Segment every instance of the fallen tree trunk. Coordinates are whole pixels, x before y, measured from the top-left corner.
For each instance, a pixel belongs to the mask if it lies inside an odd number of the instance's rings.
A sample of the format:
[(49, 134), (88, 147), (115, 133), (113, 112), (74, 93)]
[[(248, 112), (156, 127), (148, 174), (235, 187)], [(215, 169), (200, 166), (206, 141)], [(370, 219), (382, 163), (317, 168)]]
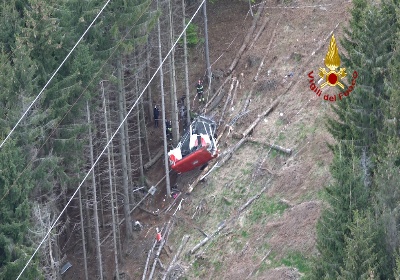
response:
[(280, 98), (276, 99), (270, 107), (259, 115), (257, 119), (242, 133), (242, 136), (245, 137), (251, 132), (260, 121), (263, 118), (269, 114), (279, 103), (279, 99)]
[[(247, 141), (258, 144), (263, 145), (264, 145), (271, 148), (289, 155), (291, 155), (292, 151), (291, 149), (288, 149), (278, 145), (267, 143), (263, 142), (262, 140), (249, 137)], [(238, 133), (234, 132), (232, 135), (233, 138), (240, 139), (242, 138), (242, 135)]]
[(255, 139), (251, 137), (249, 137), (248, 141), (250, 142), (257, 143), (263, 145), (265, 145), (271, 148), (284, 153), (290, 155), (291, 155), (292, 151), (293, 150), (282, 147), (278, 145), (268, 143), (264, 143), (261, 141), (257, 139)]
[(205, 238), (198, 244), (192, 249), (190, 250), (190, 254), (192, 254), (198, 250), (198, 249), (204, 245), (210, 240), (224, 228), (226, 227), (226, 223), (224, 221), (217, 229), (214, 233), (210, 235)]
[(162, 150), (164, 149), (160, 149), (154, 157), (148, 162), (144, 165), (144, 169), (147, 170), (159, 160), (162, 156), (164, 151)]
[(256, 195), (251, 198), (243, 205), (239, 208), (238, 213), (239, 215), (250, 205), (257, 199), (261, 196), (261, 194), (269, 187), (268, 183), (272, 180), (270, 178), (262, 190)]
[(268, 16), (266, 16), (260, 28), (249, 47), (249, 50), (253, 47), (255, 43), (258, 39), (262, 33), (270, 19)]
[(241, 77), (237, 79), (237, 84), (233, 93), (232, 99), (231, 100), (230, 107), (232, 107), (235, 99), (236, 97), (237, 90), (239, 85), (242, 80), (243, 82), (243, 73), (241, 73), (240, 76)]
[(276, 99), (269, 108), (260, 114), (257, 118), (242, 134), (243, 137), (249, 136), (248, 135), (255, 127), (260, 121), (260, 120), (268, 115), (279, 103), (279, 99)]
[(228, 69), (228, 71), (229, 75), (233, 71), (242, 55), (246, 49), (251, 37), (253, 34), (256, 27), (258, 21), (264, 8), (265, 4), (264, 2), (262, 5), (260, 5), (256, 16), (253, 21), (252, 25), (247, 34), (242, 45), (233, 61), (231, 65)]
[(219, 126), (224, 116), (225, 111), (228, 103), (230, 100), (232, 93), (233, 87), (234, 89), (234, 85), (236, 82), (236, 88), (238, 84), (237, 78), (233, 77), (230, 89), (222, 111), (221, 114), (220, 118), (218, 122), (218, 126)]
[(188, 241), (190, 237), (189, 235), (184, 235), (183, 237), (180, 245), (169, 266), (162, 279), (163, 280), (165, 280), (168, 275), (173, 267), (177, 259), (179, 259), (179, 257), (183, 249)]
[(217, 90), (215, 93), (206, 104), (204, 107), (204, 110), (208, 110), (207, 109), (211, 103), (219, 94), (222, 90), (226, 83), (231, 79), (231, 75), (229, 75)]
[(197, 178), (190, 186), (189, 184), (189, 187), (186, 193), (189, 194), (193, 191), (194, 187), (199, 183), (203, 175), (207, 173), (214, 164), (213, 165), (209, 164), (211, 163), (211, 160), (208, 164), (208, 165)]
[(254, 273), (255, 272), (259, 269), (260, 269), (260, 268), (262, 264), (269, 255), (271, 251), (270, 249), (267, 253), (259, 263), (258, 266), (257, 264), (250, 274), (247, 276), (246, 280), (250, 278)]
[(166, 242), (167, 238), (168, 233), (169, 235), (170, 226), (173, 225), (169, 222), (167, 226), (165, 231), (164, 236), (156, 253), (153, 265), (148, 279), (151, 280), (153, 277), (155, 270), (156, 265), (158, 261), (161, 251)]
[(277, 28), (279, 24), (281, 18), (279, 18), (277, 22), (272, 35), (270, 39), (269, 43), (267, 47), (266, 53), (263, 58), (257, 71), (256, 75), (253, 80), (254, 82), (257, 81), (259, 74), (264, 64), (264, 62), (271, 46), (274, 38), (275, 37)]
[(152, 212), (144, 208), (140, 207), (138, 207), (140, 210), (146, 213), (154, 216), (158, 216), (158, 214)]
[(142, 280), (145, 280), (147, 275), (148, 266), (151, 255), (157, 243), (157, 240), (155, 240), (151, 249), (152, 250), (149, 250), (145, 266), (142, 278)]

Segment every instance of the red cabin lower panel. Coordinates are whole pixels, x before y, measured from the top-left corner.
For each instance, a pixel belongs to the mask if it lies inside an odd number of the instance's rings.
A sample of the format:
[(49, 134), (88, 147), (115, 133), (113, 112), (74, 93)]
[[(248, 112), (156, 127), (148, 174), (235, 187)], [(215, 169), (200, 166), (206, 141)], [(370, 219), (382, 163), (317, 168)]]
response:
[(217, 154), (216, 153), (213, 157), (212, 154), (206, 149), (208, 148), (204, 147), (188, 155), (171, 166), (172, 169), (178, 173), (181, 173), (190, 171), (205, 164), (206, 163), (217, 156)]

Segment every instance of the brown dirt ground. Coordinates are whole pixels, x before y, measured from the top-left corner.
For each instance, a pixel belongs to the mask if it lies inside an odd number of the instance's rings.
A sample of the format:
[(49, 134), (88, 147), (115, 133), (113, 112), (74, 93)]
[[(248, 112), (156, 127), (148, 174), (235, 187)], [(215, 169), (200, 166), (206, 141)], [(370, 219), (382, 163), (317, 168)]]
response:
[[(288, 254), (298, 252), (309, 257), (316, 253), (315, 244), (315, 225), (320, 213), (322, 204), (318, 193), (330, 180), (328, 167), (332, 157), (325, 143), (333, 141), (324, 128), (324, 119), (330, 115), (329, 105), (310, 91), (308, 85), (307, 73), (313, 69), (315, 74), (323, 63), (329, 41), (323, 41), (337, 24), (342, 23), (334, 33), (336, 38), (343, 36), (342, 27), (348, 17), (348, 9), (351, 4), (347, 1), (307, 0), (285, 0), (281, 1), (267, 1), (260, 22), (266, 17), (270, 19), (264, 31), (252, 49), (246, 51), (234, 71), (234, 75), (244, 74), (234, 104), (224, 116), (228, 120), (239, 112), (251, 87), (260, 61), (266, 55), (265, 61), (249, 106), (251, 112), (236, 123), (235, 131), (243, 131), (277, 96), (281, 98), (280, 104), (270, 115), (260, 122), (253, 134), (256, 139), (294, 149), (290, 157), (256, 144), (245, 144), (224, 167), (218, 169), (196, 188), (190, 196), (183, 194), (182, 210), (177, 212), (177, 220), (167, 246), (172, 253), (169, 257), (164, 251), (161, 255), (162, 264), (168, 265), (184, 234), (191, 234), (185, 253), (204, 238), (197, 227), (209, 234), (214, 231), (219, 223), (232, 217), (240, 205), (256, 194), (266, 183), (266, 179), (272, 178), (272, 182), (266, 192), (241, 215), (194, 256), (182, 255), (179, 263), (185, 270), (187, 279), (299, 279), (301, 274), (296, 267), (287, 267), (279, 261)], [(247, 1), (231, 0), (219, 0), (214, 4), (208, 4), (209, 36), (212, 68), (226, 71), (239, 49), (252, 22)], [(157, 217), (138, 210), (133, 215), (144, 224), (144, 230), (135, 233), (134, 241), (130, 242), (122, 269), (131, 279), (141, 279), (148, 251), (154, 239), (155, 226), (161, 227), (169, 219), (171, 214), (161, 214)], [(288, 207), (282, 212), (269, 215), (262, 214), (259, 221), (253, 221), (259, 206), (272, 201), (284, 201)], [(155, 197), (146, 201), (145, 208), (151, 211), (166, 209), (174, 200), (167, 197), (162, 187)], [(204, 70), (204, 58), (192, 55), (190, 79), (193, 85)], [(110, 279), (113, 272), (113, 253), (110, 237), (102, 249), (105, 257), (104, 262), (108, 272), (106, 279)], [(180, 176), (174, 175), (171, 181), (183, 189), (201, 173), (197, 170)], [(163, 177), (163, 163), (161, 159), (146, 175), (153, 184)], [(159, 131), (150, 126), (148, 131), (153, 140), (152, 147), (162, 146)], [(78, 275), (71, 270), (66, 273), (65, 279), (83, 279), (82, 274)], [(228, 138), (219, 144), (222, 150), (228, 145), (234, 144), (236, 140)], [(222, 105), (211, 114), (218, 120)], [(199, 47), (191, 52), (203, 54), (203, 48)], [(82, 260), (76, 259), (73, 265), (80, 266)], [(202, 201), (203, 211), (195, 211)], [(217, 87), (221, 81), (214, 80), (212, 86)], [(322, 43), (322, 50), (311, 55)], [(260, 262), (269, 250), (269, 255), (261, 264)], [(95, 272), (95, 265), (91, 265), (91, 272)], [(290, 72), (294, 73), (293, 77), (286, 77)], [(95, 257), (90, 259), (95, 264)]]

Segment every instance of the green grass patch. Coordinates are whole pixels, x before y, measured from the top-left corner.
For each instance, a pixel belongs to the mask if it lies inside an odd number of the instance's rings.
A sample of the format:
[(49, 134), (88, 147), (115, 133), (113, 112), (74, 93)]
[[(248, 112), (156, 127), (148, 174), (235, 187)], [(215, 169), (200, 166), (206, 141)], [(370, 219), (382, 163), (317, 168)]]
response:
[(310, 269), (311, 261), (303, 256), (301, 253), (297, 252), (292, 252), (294, 253), (290, 253), (285, 257), (281, 259), (281, 263), (286, 266), (290, 267), (294, 267), (298, 269), (299, 271), (300, 272), (306, 274), (310, 272)]
[(254, 202), (253, 206), (252, 206), (248, 216), (249, 220), (253, 223), (259, 223), (260, 221), (261, 220), (267, 216), (270, 216), (276, 214), (282, 214), (283, 212), (287, 207), (288, 206), (284, 204), (279, 202), (278, 200), (269, 198), (265, 196), (261, 196), (258, 200)]
[(284, 125), (284, 123), (282, 119), (278, 118), (275, 123), (278, 127), (279, 126)]
[(301, 122), (299, 128), (299, 140), (302, 141), (306, 139), (307, 137), (307, 136), (311, 135), (315, 133), (317, 129), (318, 128), (314, 125), (307, 124), (307, 125), (303, 122)]
[(223, 263), (222, 265), (222, 262), (218, 261), (214, 261), (216, 262), (213, 262), (213, 265), (216, 272), (220, 271), (222, 267)]
[(248, 238), (249, 235), (247, 231), (243, 230), (242, 229), (241, 236), (244, 238)]

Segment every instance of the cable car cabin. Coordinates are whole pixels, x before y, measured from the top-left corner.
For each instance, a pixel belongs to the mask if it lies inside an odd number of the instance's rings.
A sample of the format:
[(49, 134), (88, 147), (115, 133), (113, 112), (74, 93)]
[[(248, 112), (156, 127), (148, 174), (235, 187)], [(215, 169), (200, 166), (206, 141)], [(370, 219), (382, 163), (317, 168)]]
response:
[(182, 137), (176, 148), (172, 149), (168, 154), (171, 167), (174, 170), (178, 173), (188, 172), (198, 167), (202, 166), (212, 159), (218, 156), (218, 152), (214, 136), (216, 130), (216, 126), (215, 122), (203, 116), (198, 116), (192, 123), (187, 131)]

